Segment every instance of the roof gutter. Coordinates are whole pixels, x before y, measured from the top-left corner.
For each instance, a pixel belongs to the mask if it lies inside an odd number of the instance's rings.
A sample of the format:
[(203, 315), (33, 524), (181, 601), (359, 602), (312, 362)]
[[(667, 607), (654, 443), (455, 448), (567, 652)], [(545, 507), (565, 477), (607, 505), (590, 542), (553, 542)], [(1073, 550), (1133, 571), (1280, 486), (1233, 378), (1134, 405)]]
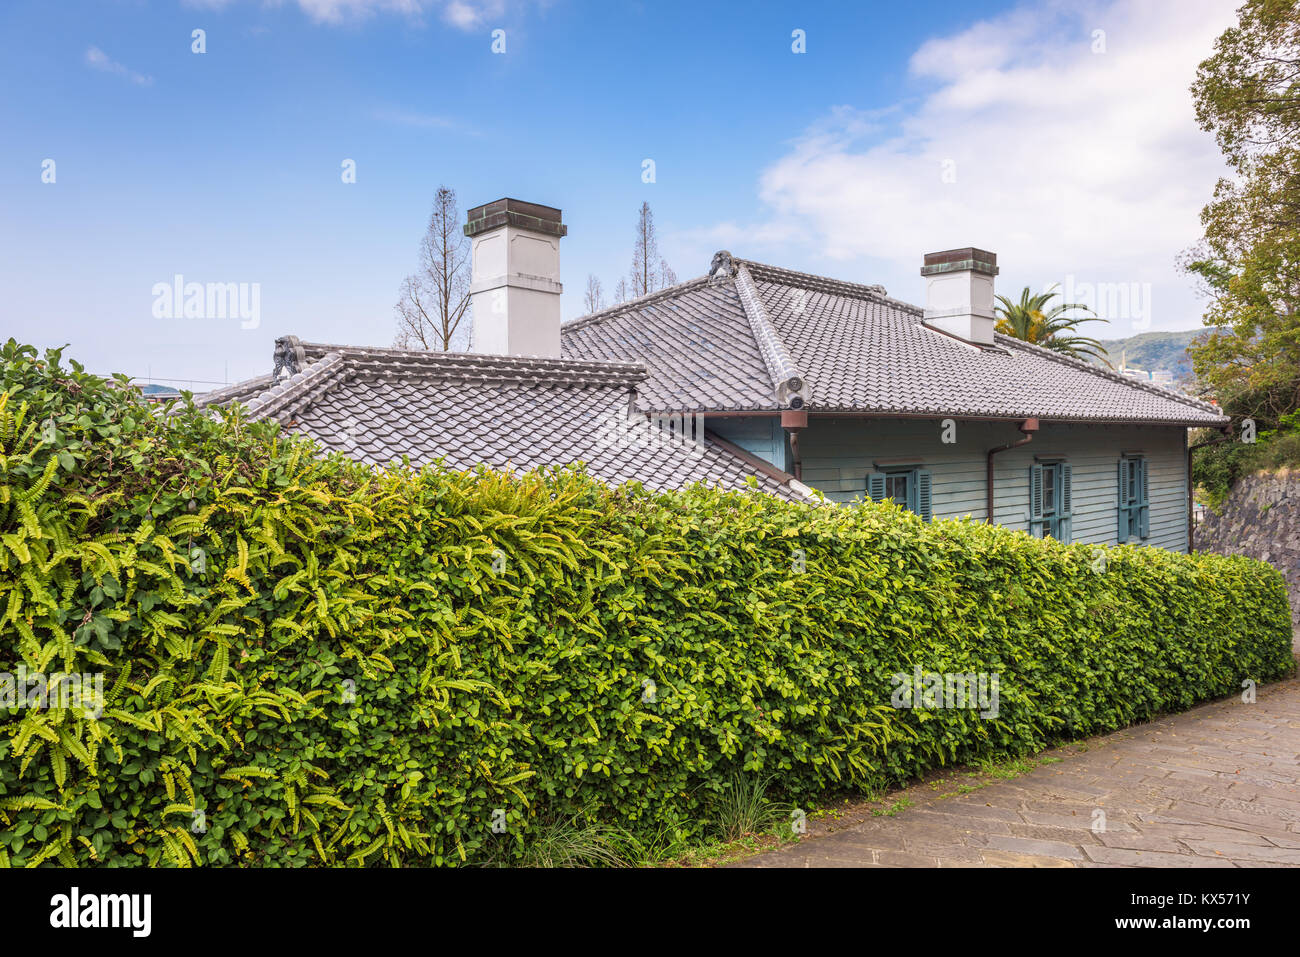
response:
[[(1017, 422), (1023, 420), (1024, 415), (972, 415), (959, 412), (929, 412), (907, 413), (867, 410), (851, 411), (810, 408), (805, 407), (809, 413), (819, 419), (842, 418), (859, 419), (937, 420), (952, 418), (960, 422)], [(1177, 428), (1222, 429), (1223, 425), (1215, 421), (1183, 420), (1048, 417), (1038, 416), (1040, 423), (1101, 426), (1143, 426)], [(705, 414), (712, 418), (756, 417), (777, 417), (785, 410), (778, 408), (762, 408), (715, 410), (695, 405), (678, 407), (667, 407), (651, 409), (641, 408), (643, 412), (662, 413)]]
[(1039, 420), (1035, 418), (1026, 418), (1019, 424), (1020, 431), (1025, 434), (1023, 438), (1014, 442), (991, 449), (987, 452), (986, 463), (986, 492), (987, 496), (986, 513), (986, 522), (990, 524), (994, 523), (994, 456), (1000, 453), (1023, 446), (1032, 441), (1033, 435), (1039, 428)]

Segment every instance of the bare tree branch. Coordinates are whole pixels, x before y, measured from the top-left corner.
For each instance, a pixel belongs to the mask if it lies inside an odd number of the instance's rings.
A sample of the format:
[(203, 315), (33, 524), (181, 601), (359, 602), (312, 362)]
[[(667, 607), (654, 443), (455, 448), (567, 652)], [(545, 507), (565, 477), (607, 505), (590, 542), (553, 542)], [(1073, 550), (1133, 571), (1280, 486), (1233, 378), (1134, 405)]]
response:
[(469, 305), (470, 269), (470, 244), (462, 229), (455, 191), (441, 185), (436, 192), (428, 227), (421, 243), (418, 270), (404, 279), (395, 309), (398, 329), (393, 343), (397, 348), (450, 351), (463, 351), (468, 345), (469, 323), (463, 322)]
[(600, 281), (594, 274), (589, 274), (584, 295), (584, 309), (587, 314), (598, 312), (605, 307), (602, 288)]
[(639, 212), (630, 278), (632, 298), (640, 297), (654, 291), (657, 284), (656, 262), (659, 258), (653, 215), (647, 202), (643, 202)]

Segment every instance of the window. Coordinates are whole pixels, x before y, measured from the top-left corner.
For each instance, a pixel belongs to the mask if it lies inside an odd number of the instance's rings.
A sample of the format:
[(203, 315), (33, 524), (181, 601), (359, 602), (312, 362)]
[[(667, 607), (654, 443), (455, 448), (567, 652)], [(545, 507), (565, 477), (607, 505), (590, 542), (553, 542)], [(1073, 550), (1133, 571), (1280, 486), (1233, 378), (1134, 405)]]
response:
[(909, 494), (909, 487), (912, 477), (910, 472), (887, 474), (884, 481), (885, 489), (885, 497), (890, 499), (907, 507), (910, 501)]
[(1070, 542), (1072, 498), (1072, 473), (1071, 464), (1064, 462), (1034, 464), (1030, 469), (1030, 512), (1029, 531), (1036, 537), (1051, 537), (1064, 542)]
[(1118, 487), (1118, 529), (1117, 538), (1120, 543), (1133, 539), (1146, 539), (1149, 535), (1148, 467), (1146, 457), (1138, 455), (1124, 455), (1119, 462)]
[(899, 468), (868, 474), (867, 479), (867, 491), (870, 498), (877, 503), (888, 499), (918, 514), (928, 522), (932, 517), (932, 472), (916, 468)]

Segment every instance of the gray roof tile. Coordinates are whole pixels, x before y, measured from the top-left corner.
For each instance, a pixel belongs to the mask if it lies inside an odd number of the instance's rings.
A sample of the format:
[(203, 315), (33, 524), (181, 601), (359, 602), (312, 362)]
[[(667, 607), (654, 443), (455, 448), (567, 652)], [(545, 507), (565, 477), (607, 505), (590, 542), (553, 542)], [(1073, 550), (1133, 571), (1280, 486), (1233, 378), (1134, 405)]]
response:
[[(649, 378), (638, 387), (638, 408), (649, 410), (768, 411), (779, 408), (775, 378), (796, 374), (803, 379), (809, 410), (884, 414), (1159, 423), (1186, 425), (1223, 425), (1228, 419), (1214, 405), (998, 334), (995, 348), (977, 348), (924, 325), (920, 308), (886, 296), (880, 287), (850, 283), (738, 260), (735, 277), (722, 282), (694, 280), (563, 326), (564, 354), (591, 359), (638, 359), (645, 363)], [(702, 341), (692, 349), (680, 345), (681, 320), (667, 310), (670, 302), (695, 310), (713, 308), (713, 315), (694, 320)], [(719, 395), (718, 383), (741, 383)]]
[(594, 476), (613, 485), (636, 479), (651, 489), (677, 488), (697, 482), (741, 489), (752, 476), (761, 490), (798, 500), (804, 495), (789, 476), (709, 433), (702, 449), (662, 441), (662, 432), (642, 424), (630, 431), (610, 428), (632, 408), (639, 412), (771, 412), (790, 406), (795, 395), (812, 411), (876, 414), (1222, 425), (1228, 420), (1212, 405), (999, 335), (994, 347), (977, 348), (923, 325), (921, 309), (887, 296), (880, 287), (842, 282), (727, 257), (712, 276), (689, 281), (562, 326), (564, 360), (374, 349), (288, 341), (298, 373), (286, 378), (261, 377), (203, 396), (201, 405), (245, 402), (253, 419), (272, 418), (366, 464), (382, 465), (406, 456), (416, 466), (442, 459), (451, 468), (516, 470), (583, 461)]
[(805, 497), (784, 474), (710, 434), (702, 447), (678, 443), (638, 416), (634, 425), (623, 427), (635, 388), (647, 375), (638, 363), (509, 357), (309, 345), (303, 349), (307, 363), (302, 371), (258, 392), (252, 385), (223, 391), (217, 400), (246, 402), (252, 420), (274, 418), (292, 431), (312, 436), (322, 446), (368, 464), (383, 465), (407, 457), (414, 466), (441, 461), (452, 469), (469, 470), (481, 464), (497, 470), (524, 472), (540, 466), (585, 463), (592, 476), (615, 486), (635, 479), (654, 491), (681, 488), (697, 482), (742, 490), (752, 475), (761, 491), (799, 501)]
[(713, 284), (703, 277), (562, 326), (562, 349), (566, 356), (591, 360), (635, 359), (645, 365), (649, 378), (638, 386), (638, 407), (662, 411), (693, 410), (725, 411), (777, 407), (769, 371), (733, 282)]

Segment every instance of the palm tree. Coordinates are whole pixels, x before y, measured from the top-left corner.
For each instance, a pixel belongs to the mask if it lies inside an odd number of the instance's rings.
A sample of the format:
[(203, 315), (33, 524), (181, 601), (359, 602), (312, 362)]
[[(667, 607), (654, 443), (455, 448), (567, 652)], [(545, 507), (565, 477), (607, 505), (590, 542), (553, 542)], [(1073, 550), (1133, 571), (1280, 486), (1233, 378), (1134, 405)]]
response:
[[(1014, 303), (1004, 296), (996, 295), (999, 305), (995, 306), (996, 328), (997, 332), (1082, 360), (1093, 357), (1110, 366), (1104, 350), (1099, 340), (1074, 334), (1080, 323), (1091, 320), (1109, 322), (1099, 318), (1083, 304), (1060, 303), (1048, 309), (1048, 303), (1059, 295), (1054, 286), (1042, 293), (1032, 296), (1028, 287), (1023, 288), (1019, 303)], [(1080, 309), (1088, 315), (1068, 316), (1064, 313)]]

